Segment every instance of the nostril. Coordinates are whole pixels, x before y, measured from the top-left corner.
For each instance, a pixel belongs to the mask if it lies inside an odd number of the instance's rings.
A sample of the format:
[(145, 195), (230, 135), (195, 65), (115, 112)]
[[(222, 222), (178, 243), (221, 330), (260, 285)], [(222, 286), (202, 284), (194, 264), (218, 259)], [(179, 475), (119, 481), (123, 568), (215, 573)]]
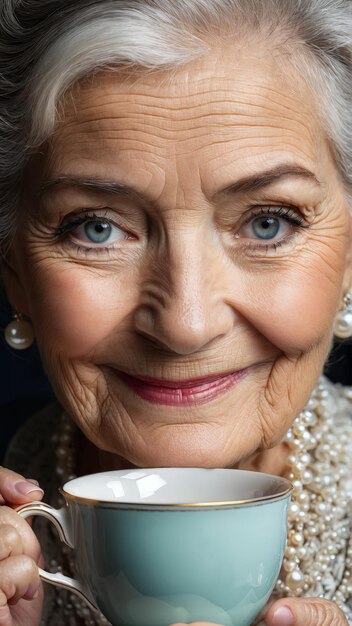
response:
[(147, 342), (152, 348), (157, 349), (159, 354), (164, 352), (170, 355), (170, 352), (173, 352), (168, 345), (159, 339), (145, 332), (141, 331), (137, 331), (138, 335), (143, 338), (143, 340)]
[(155, 319), (156, 315), (152, 307), (143, 306), (138, 308), (135, 313), (134, 317), (134, 321), (136, 330), (144, 334), (153, 336), (155, 327)]
[(233, 315), (226, 303), (218, 301), (214, 303), (214, 297), (209, 298), (205, 301), (200, 302), (199, 298), (195, 298), (191, 301), (184, 294), (179, 297), (170, 298), (167, 302), (159, 300), (157, 303), (154, 299), (153, 304), (140, 306), (135, 312), (134, 322), (136, 333), (143, 337), (152, 345), (158, 349), (180, 355), (192, 354), (211, 345), (216, 341), (225, 336), (233, 326)]

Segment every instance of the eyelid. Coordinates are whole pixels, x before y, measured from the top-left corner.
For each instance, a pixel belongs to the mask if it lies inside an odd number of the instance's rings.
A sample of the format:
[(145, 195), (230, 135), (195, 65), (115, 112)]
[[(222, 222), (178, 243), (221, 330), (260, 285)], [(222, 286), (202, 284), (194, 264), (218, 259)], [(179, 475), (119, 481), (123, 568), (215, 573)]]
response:
[(245, 215), (245, 221), (240, 225), (242, 226), (248, 224), (253, 218), (268, 215), (272, 215), (277, 216), (290, 221), (290, 217), (293, 224), (292, 219), (296, 220), (296, 224), (304, 228), (309, 228), (309, 225), (302, 214), (298, 208), (292, 206), (286, 205), (259, 205), (253, 207), (249, 210), (249, 214)]
[[(65, 216), (61, 223), (52, 233), (54, 239), (61, 240), (64, 245), (72, 249), (80, 256), (86, 256), (95, 255), (95, 259), (99, 255), (103, 255), (104, 258), (115, 250), (119, 250), (122, 243), (131, 240), (135, 240), (139, 238), (129, 229), (122, 226), (114, 220), (108, 217), (109, 211), (108, 207), (104, 207), (92, 210), (80, 210)], [(83, 225), (93, 221), (104, 222), (119, 230), (123, 236), (110, 243), (94, 244), (88, 241), (84, 241), (74, 235), (76, 230)], [(99, 211), (105, 211), (100, 216)]]
[(99, 215), (96, 213), (97, 209), (92, 212), (87, 211), (85, 212), (80, 211), (65, 217), (62, 221), (60, 225), (56, 228), (54, 232), (55, 236), (65, 235), (66, 234), (83, 224), (90, 221), (99, 221), (108, 223), (121, 230), (129, 234), (127, 230), (117, 223), (112, 219), (107, 216), (107, 208), (105, 208), (100, 210), (105, 210), (105, 215)]
[[(235, 237), (238, 241), (242, 240), (242, 245), (245, 245), (245, 249), (254, 254), (258, 253), (262, 255), (276, 250), (281, 247), (283, 247), (293, 241), (296, 236), (304, 229), (309, 229), (311, 225), (307, 222), (299, 209), (295, 207), (282, 204), (272, 205), (261, 205), (253, 207), (246, 213), (242, 222), (236, 230)], [(280, 239), (264, 240), (248, 237), (241, 237), (240, 231), (258, 217), (264, 217), (271, 216), (285, 220), (287, 224), (291, 224), (292, 231), (290, 235), (285, 236)]]

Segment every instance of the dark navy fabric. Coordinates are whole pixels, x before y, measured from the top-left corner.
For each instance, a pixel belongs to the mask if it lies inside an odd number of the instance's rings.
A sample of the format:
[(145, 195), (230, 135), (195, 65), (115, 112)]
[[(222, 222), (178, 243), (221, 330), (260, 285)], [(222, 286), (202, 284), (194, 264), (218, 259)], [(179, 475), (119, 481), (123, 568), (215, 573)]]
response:
[(11, 311), (7, 303), (2, 301), (0, 305), (0, 422), (1, 426), (0, 445), (0, 463), (9, 442), (18, 427), (24, 420), (53, 399), (53, 394), (49, 383), (43, 371), (39, 355), (35, 346), (23, 351), (15, 351), (8, 347), (4, 339), (3, 331), (12, 318)]

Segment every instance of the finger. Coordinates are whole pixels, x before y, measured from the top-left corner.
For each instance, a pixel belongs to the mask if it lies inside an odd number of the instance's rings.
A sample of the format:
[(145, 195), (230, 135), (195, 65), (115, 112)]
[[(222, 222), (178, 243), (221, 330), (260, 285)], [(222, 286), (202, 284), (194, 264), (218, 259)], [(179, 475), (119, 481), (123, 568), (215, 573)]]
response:
[(348, 626), (347, 620), (342, 612), (335, 603), (319, 598), (286, 598), (273, 604), (269, 610), (265, 617), (265, 623), (270, 626)]
[(10, 557), (0, 563), (0, 607), (3, 608), (9, 603), (14, 604), (23, 598), (28, 599), (32, 599), (37, 596), (41, 585), (38, 568), (32, 559), (24, 555)]
[[(20, 515), (10, 508), (6, 506), (2, 506), (0, 509), (0, 540), (4, 535), (5, 542), (8, 537), (9, 532), (8, 527), (12, 527), (18, 536), (18, 546), (17, 550), (20, 554), (24, 553), (33, 559), (37, 564), (41, 555), (41, 549), (37, 538), (27, 521), (20, 516)], [(2, 549), (6, 550), (6, 546)]]
[(0, 504), (8, 503), (14, 505), (18, 505), (35, 500), (41, 500), (44, 492), (36, 483), (35, 479), (31, 479), (27, 480), (22, 476), (6, 468), (0, 467)]
[(20, 535), (15, 527), (11, 525), (4, 524), (0, 526), (1, 531), (0, 534), (0, 561), (6, 559), (10, 556), (17, 556), (23, 553), (23, 548), (21, 539)]
[(4, 606), (0, 606), (0, 626), (13, 626), (13, 621), (10, 610), (9, 606), (7, 604)]

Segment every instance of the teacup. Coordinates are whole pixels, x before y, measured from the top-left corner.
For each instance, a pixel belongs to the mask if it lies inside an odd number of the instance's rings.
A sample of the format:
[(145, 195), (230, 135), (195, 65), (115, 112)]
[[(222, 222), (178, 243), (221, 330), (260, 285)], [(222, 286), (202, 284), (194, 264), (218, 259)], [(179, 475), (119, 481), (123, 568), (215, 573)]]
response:
[(18, 513), (23, 516), (44, 515), (55, 524), (63, 541), (72, 547), (79, 582), (57, 573), (52, 574), (40, 569), (42, 580), (79, 592), (93, 608), (99, 609), (114, 626), (166, 626), (179, 622), (186, 623), (204, 621), (230, 626), (249, 626), (267, 602), (279, 573), (285, 547), (288, 506), (292, 487), (286, 479), (261, 473), (229, 469), (160, 468), (113, 471), (77, 478), (65, 484), (61, 491), (67, 504), (59, 511), (43, 503), (33, 503), (20, 508)]

